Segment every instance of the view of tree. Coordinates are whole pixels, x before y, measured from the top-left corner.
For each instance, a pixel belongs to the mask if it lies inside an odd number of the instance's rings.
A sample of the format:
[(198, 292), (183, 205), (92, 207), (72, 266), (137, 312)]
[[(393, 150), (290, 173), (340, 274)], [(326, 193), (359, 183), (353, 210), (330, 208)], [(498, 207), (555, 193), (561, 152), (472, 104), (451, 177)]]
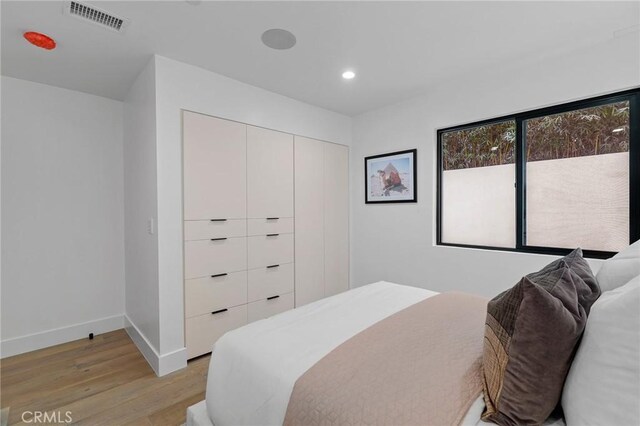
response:
[(514, 163), (515, 159), (515, 120), (485, 125), (463, 130), (448, 132), (442, 135), (443, 150), (442, 150), (444, 170), (471, 168)]
[[(625, 101), (532, 119), (525, 121), (527, 161), (549, 160), (629, 151), (629, 103)], [(505, 121), (442, 134), (443, 152), (443, 170), (452, 170), (515, 163), (515, 121)]]

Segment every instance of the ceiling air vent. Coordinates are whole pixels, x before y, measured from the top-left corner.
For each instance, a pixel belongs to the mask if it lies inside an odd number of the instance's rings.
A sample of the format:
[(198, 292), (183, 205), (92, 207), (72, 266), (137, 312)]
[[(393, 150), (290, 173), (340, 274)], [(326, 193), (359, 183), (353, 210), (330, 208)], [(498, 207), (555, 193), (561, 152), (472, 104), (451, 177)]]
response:
[(128, 20), (126, 18), (120, 17), (93, 6), (74, 1), (71, 1), (65, 5), (65, 14), (99, 25), (117, 32), (122, 32), (128, 24)]

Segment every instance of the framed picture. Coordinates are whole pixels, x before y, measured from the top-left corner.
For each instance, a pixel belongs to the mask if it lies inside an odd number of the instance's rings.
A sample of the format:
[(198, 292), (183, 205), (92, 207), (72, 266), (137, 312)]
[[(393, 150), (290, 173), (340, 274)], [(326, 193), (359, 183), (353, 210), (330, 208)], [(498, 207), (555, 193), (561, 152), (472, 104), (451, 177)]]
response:
[(417, 149), (402, 151), (373, 156), (365, 157), (365, 203), (408, 203), (417, 202), (417, 168), (416, 163)]

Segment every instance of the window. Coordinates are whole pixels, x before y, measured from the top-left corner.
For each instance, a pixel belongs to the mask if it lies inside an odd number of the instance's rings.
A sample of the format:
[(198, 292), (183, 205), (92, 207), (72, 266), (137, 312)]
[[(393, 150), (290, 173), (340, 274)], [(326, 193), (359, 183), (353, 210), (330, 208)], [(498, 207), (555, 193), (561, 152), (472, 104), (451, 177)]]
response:
[(442, 240), (451, 243), (515, 248), (515, 211), (516, 195), (514, 190), (515, 174), (515, 120), (510, 120), (461, 129), (443, 133), (441, 137), (442, 155), (441, 191), (442, 209)]
[(640, 91), (635, 90), (513, 115), (438, 131), (437, 244), (554, 254), (563, 254), (576, 247), (582, 247), (586, 256), (606, 258), (640, 238)]

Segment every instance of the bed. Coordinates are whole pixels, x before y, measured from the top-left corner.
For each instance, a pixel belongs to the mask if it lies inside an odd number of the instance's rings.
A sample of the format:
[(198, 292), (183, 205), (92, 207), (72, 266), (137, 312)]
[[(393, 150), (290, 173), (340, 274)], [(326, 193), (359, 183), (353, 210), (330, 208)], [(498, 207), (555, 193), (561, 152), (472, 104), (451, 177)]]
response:
[[(214, 346), (208, 379), (206, 400), (189, 408), (187, 425), (228, 425), (251, 424), (270, 425), (283, 424), (294, 386), (303, 374), (343, 343), (382, 320), (439, 294), (433, 291), (385, 282), (378, 282), (345, 292), (240, 328), (223, 336)], [(476, 395), (467, 410), (461, 425), (478, 425), (484, 405), (481, 396)]]
[[(187, 409), (187, 425), (200, 426), (210, 425), (383, 424), (445, 424), (480, 425), (489, 410), (476, 381), (484, 373), (484, 397), (487, 398), (487, 352), (494, 348), (483, 331), (485, 320), (489, 321), (487, 299), (455, 292), (442, 293), (385, 282), (379, 282), (348, 291), (248, 325), (223, 335), (213, 346), (205, 400)], [(575, 356), (561, 389), (561, 402), (565, 417), (547, 418), (544, 425), (584, 424), (640, 424), (640, 365), (637, 361), (640, 351), (640, 247), (639, 240), (604, 263), (592, 279), (601, 295), (593, 304), (581, 341), (573, 350)], [(430, 417), (431, 412), (449, 412), (455, 399), (464, 401), (456, 406), (455, 416), (447, 418)], [(565, 275), (568, 260), (577, 250), (537, 272), (550, 271), (549, 266), (559, 262)], [(532, 368), (540, 364), (543, 369), (535, 373), (545, 375), (549, 358), (534, 358)], [(421, 410), (420, 422), (401, 416)], [(488, 308), (501, 299), (505, 292), (492, 299)], [(452, 342), (449, 352), (437, 348), (446, 346)], [(397, 400), (406, 404), (400, 407), (394, 405)]]

